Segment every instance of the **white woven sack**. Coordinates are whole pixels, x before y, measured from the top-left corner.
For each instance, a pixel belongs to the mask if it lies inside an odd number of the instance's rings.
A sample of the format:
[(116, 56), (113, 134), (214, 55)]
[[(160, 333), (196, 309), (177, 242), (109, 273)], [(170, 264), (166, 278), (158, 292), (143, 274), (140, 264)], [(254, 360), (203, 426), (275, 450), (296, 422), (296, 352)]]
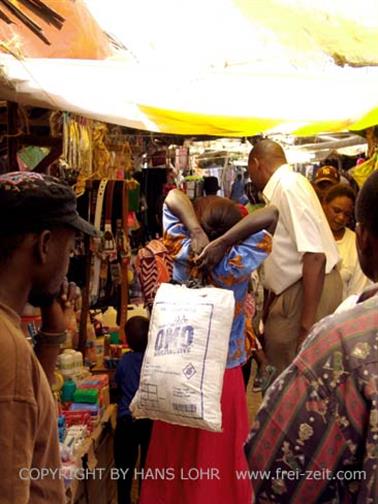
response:
[(167, 284), (162, 284), (157, 292), (150, 321), (148, 343), (143, 362), (139, 387), (130, 407), (134, 417), (156, 419), (175, 424), (215, 431), (221, 431), (222, 421), (220, 401), (235, 305), (234, 297), (232, 291), (214, 288), (189, 289), (183, 286)]

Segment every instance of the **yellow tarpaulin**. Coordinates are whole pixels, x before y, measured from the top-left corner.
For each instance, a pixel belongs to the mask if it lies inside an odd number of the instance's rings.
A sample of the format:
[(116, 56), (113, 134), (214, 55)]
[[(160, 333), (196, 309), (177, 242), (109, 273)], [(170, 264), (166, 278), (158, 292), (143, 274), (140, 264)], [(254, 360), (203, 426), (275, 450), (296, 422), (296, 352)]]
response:
[(148, 117), (151, 122), (159, 125), (159, 131), (169, 133), (173, 131), (189, 135), (200, 135), (206, 130), (207, 134), (229, 137), (253, 136), (263, 132), (267, 133), (272, 132), (288, 132), (298, 136), (310, 136), (327, 132), (339, 132), (349, 130), (357, 131), (378, 124), (378, 108), (369, 113), (366, 117), (356, 122), (346, 120), (324, 121), (309, 121), (308, 125), (297, 128), (289, 119), (266, 119), (259, 117), (251, 117), (247, 118), (234, 116), (235, 117), (226, 116), (212, 116), (159, 109), (147, 106), (140, 106), (140, 108)]

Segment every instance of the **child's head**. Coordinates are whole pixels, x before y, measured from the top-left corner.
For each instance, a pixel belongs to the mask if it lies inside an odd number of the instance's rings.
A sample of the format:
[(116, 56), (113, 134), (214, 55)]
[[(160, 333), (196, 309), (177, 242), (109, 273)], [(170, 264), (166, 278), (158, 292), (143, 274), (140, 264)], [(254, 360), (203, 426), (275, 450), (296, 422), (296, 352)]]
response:
[(128, 345), (131, 349), (136, 352), (144, 352), (147, 346), (148, 338), (149, 321), (146, 317), (140, 316), (134, 316), (128, 320), (125, 326), (125, 331)]
[(220, 189), (219, 185), (218, 178), (214, 176), (204, 177), (203, 189), (206, 195), (216, 195), (219, 189)]
[(241, 220), (242, 216), (239, 210), (234, 202), (226, 198), (215, 196), (208, 196), (206, 197), (198, 198), (194, 203), (194, 209), (202, 227), (209, 239), (211, 241), (221, 236), (238, 222)]

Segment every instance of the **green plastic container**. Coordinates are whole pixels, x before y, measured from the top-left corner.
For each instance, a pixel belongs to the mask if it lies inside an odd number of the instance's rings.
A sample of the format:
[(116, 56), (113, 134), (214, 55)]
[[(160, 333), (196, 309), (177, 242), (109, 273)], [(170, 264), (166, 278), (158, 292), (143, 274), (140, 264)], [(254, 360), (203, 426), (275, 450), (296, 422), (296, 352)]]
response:
[(120, 342), (119, 333), (118, 331), (116, 332), (111, 332), (110, 335), (110, 344), (119, 344)]
[(98, 402), (98, 390), (94, 389), (81, 389), (79, 388), (74, 392), (73, 397), (73, 401), (76, 403), (87, 403), (94, 404)]
[(76, 383), (71, 379), (69, 379), (65, 381), (61, 391), (61, 401), (64, 402), (71, 402), (73, 401), (73, 397), (76, 390)]

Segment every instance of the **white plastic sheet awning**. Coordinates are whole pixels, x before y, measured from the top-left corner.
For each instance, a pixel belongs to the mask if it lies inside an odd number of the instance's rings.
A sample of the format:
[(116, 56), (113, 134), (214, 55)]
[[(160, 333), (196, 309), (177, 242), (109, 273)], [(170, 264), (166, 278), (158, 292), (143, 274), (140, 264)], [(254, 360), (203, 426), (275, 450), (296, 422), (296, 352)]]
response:
[[(162, 0), (157, 2), (122, 0), (85, 0), (99, 24), (124, 44), (127, 50), (115, 57), (103, 60), (44, 59), (28, 58), (18, 60), (9, 55), (0, 55), (0, 92), (2, 97), (25, 103), (74, 112), (104, 121), (152, 131), (190, 135), (248, 136), (263, 133), (290, 133), (304, 135), (364, 128), (378, 123), (378, 68), (363, 66), (378, 63), (375, 46), (372, 50), (373, 36), (378, 34), (378, 2), (365, 0), (358, 3), (358, 13), (354, 1), (317, 2), (317, 11), (305, 0), (267, 0), (263, 2), (248, 2), (243, 0), (191, 1), (187, 11), (181, 2)], [(335, 63), (339, 58), (359, 67), (340, 66)]]

